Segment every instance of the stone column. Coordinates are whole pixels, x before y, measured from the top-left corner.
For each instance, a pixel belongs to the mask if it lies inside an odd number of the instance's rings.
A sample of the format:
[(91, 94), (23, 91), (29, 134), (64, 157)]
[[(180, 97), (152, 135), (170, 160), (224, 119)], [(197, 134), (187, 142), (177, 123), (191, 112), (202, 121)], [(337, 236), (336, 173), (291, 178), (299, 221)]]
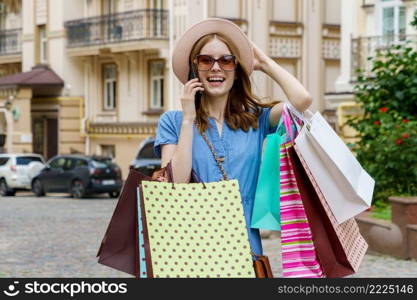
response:
[(34, 16), (35, 4), (34, 6), (35, 1), (31, 0), (22, 0), (22, 46), (21, 44), (22, 50), (22, 72), (30, 71), (32, 67), (35, 63), (35, 28), (34, 24), (35, 24)]
[(29, 88), (20, 88), (15, 98), (12, 102), (12, 112), (14, 112), (13, 127), (13, 136), (12, 140), (13, 144), (13, 152), (33, 152), (32, 139), (32, 128), (31, 106), (32, 90)]
[(415, 258), (417, 257), (417, 253), (412, 253), (410, 246), (416, 246), (416, 249), (413, 251), (417, 250), (416, 242), (409, 239), (411, 237), (417, 238), (417, 234), (413, 234), (415, 231), (415, 226), (412, 225), (417, 225), (417, 197), (390, 197), (389, 199), (391, 202), (392, 208), (392, 222), (397, 225), (401, 230), (403, 238), (403, 250), (402, 257), (407, 258), (413, 257)]
[(313, 0), (304, 0), (303, 5), (303, 12), (302, 21), (304, 26), (303, 41), (302, 70), (303, 82), (305, 87), (313, 98), (313, 103), (310, 109), (314, 111), (323, 109), (322, 97), (323, 93), (322, 88), (322, 81), (324, 77), (323, 72), (324, 68), (322, 56), (322, 22), (323, 18), (322, 14), (323, 8), (323, 1)]
[(352, 92), (352, 86), (349, 82), (351, 74), (351, 40), (353, 35), (357, 30), (357, 1), (349, 0), (341, 0), (341, 47), (340, 45), (341, 53), (341, 66), (340, 70), (341, 72), (335, 84), (335, 88), (336, 92)]
[[(267, 54), (269, 53), (269, 20), (268, 1), (260, 0), (252, 0), (254, 1), (249, 1), (248, 18), (249, 29), (248, 36), (257, 46)], [(255, 94), (262, 97), (267, 96), (268, 88), (268, 77), (263, 73), (258, 71), (254, 71), (252, 76), (253, 88)]]
[(202, 20), (207, 17), (207, 1), (205, 0), (188, 0), (187, 3), (187, 13), (188, 11), (187, 18), (187, 28), (196, 23)]
[[(3, 117), (5, 122), (5, 128), (3, 127), (0, 132), (1, 134), (5, 134), (6, 135), (5, 140), (6, 138), (5, 143), (3, 146), (3, 151), (4, 149), (6, 153), (12, 153), (13, 151), (12, 145), (13, 145), (12, 141), (13, 131), (13, 122), (11, 112), (6, 108), (0, 108), (0, 114), (4, 116)], [(5, 99), (0, 107), (3, 106), (6, 101)]]

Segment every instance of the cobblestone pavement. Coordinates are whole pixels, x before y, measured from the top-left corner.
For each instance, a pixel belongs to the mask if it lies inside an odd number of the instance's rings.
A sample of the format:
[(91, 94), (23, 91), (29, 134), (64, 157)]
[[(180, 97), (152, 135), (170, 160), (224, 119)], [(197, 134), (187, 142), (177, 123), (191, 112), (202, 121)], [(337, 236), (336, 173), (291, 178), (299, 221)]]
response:
[[(28, 193), (21, 193), (14, 197), (0, 197), (0, 277), (131, 277), (131, 276), (98, 264), (95, 256), (114, 209), (117, 200), (104, 197), (99, 197), (83, 199), (73, 199), (65, 195), (57, 195), (37, 198)], [(367, 254), (358, 273), (351, 277), (417, 277), (417, 261), (398, 260), (391, 257)], [(276, 236), (263, 240), (264, 251), (270, 258), (273, 271), (276, 277), (281, 277), (280, 256), (280, 247), (279, 240)]]
[[(417, 261), (413, 260), (405, 260), (397, 259), (393, 257), (374, 253), (372, 254), (366, 254), (358, 272), (348, 277), (355, 278), (407, 278), (405, 277), (417, 278)], [(269, 256), (272, 270), (275, 277), (282, 277), (282, 272), (280, 255), (280, 240), (276, 236), (268, 239), (264, 239), (263, 242), (264, 254)]]

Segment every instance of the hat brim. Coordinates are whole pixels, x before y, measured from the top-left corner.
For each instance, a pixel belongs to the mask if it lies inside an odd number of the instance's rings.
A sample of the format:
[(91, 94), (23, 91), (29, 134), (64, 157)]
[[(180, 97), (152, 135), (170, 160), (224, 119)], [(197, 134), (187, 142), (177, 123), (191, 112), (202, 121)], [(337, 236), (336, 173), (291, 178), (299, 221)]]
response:
[(227, 37), (232, 42), (239, 53), (237, 53), (240, 59), (239, 62), (247, 71), (250, 76), (253, 70), (253, 63), (254, 59), (253, 48), (251, 43), (245, 34), (237, 25), (230, 21), (218, 18), (209, 18), (195, 24), (186, 31), (178, 41), (173, 51), (172, 62), (173, 72), (184, 85), (188, 80), (189, 70), (189, 57), (194, 44), (203, 36), (214, 33), (218, 33)]

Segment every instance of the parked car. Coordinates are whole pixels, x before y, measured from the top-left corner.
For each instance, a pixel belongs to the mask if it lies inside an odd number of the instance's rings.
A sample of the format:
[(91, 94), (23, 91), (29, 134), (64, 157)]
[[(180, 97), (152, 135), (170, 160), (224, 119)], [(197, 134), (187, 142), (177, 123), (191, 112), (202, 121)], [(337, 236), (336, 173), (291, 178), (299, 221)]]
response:
[(26, 153), (22, 154), (0, 154), (0, 196), (14, 196), (17, 190), (31, 190), (31, 179), (44, 168), (45, 162), (42, 156), (38, 154), (30, 154)]
[(32, 183), (32, 190), (38, 197), (50, 192), (56, 192), (69, 193), (75, 198), (81, 198), (91, 193), (108, 193), (110, 197), (118, 197), (122, 186), (122, 179), (120, 167), (112, 162), (111, 159), (96, 156), (74, 155), (59, 155), (50, 159), (45, 167), (40, 174), (33, 178)]
[(161, 160), (155, 154), (153, 150), (155, 139), (154, 137), (147, 137), (140, 145), (135, 159), (131, 162), (130, 167), (148, 176), (152, 176), (153, 172), (161, 168)]

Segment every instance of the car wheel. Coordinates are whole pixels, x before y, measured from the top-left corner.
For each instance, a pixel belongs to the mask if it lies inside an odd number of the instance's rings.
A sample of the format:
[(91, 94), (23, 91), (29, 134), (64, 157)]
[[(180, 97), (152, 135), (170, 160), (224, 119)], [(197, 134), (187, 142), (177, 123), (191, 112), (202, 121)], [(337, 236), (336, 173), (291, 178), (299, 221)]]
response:
[(9, 188), (5, 179), (2, 179), (0, 182), (0, 195), (3, 196), (13, 196), (15, 195), (15, 191)]
[(120, 191), (116, 192), (109, 192), (109, 197), (111, 198), (115, 198), (119, 197), (120, 193)]
[(79, 180), (75, 180), (72, 184), (71, 189), (71, 194), (73, 198), (82, 198), (86, 195), (86, 191), (83, 182)]
[(36, 179), (32, 184), (32, 192), (38, 197), (44, 196), (45, 194), (45, 193), (43, 189), (42, 185), (39, 179)]

